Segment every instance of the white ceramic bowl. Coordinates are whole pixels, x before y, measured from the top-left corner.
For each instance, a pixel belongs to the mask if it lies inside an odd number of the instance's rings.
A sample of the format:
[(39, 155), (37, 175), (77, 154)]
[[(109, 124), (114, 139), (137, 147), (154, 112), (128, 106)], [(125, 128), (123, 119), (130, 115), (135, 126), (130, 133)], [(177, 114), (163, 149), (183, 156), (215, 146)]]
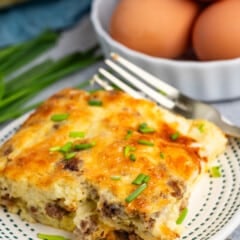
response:
[(190, 61), (172, 60), (154, 57), (132, 50), (112, 39), (108, 32), (110, 19), (111, 19), (112, 13), (119, 0), (94, 0), (92, 7), (91, 18), (99, 41), (102, 47), (104, 53), (107, 57), (111, 51), (117, 52), (131, 61), (165, 81), (174, 86), (187, 95), (199, 99), (209, 101), (215, 101), (239, 98), (240, 96), (240, 60), (239, 58), (231, 60), (206, 62)]

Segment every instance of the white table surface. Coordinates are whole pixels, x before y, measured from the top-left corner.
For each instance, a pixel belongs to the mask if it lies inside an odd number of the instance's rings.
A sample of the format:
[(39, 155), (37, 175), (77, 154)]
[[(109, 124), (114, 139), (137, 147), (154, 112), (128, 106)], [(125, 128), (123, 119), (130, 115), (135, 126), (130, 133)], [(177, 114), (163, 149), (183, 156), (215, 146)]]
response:
[[(86, 17), (78, 23), (73, 29), (67, 30), (62, 36), (57, 46), (48, 53), (37, 60), (40, 61), (45, 58), (49, 57), (58, 58), (66, 54), (78, 50), (76, 49), (83, 50), (94, 45), (96, 41), (95, 35), (88, 17)], [(77, 85), (86, 80), (91, 78), (98, 68), (98, 67), (104, 63), (99, 63), (83, 71), (66, 78), (55, 84), (36, 97), (35, 100), (37, 101), (45, 99), (57, 91), (63, 88)], [(234, 123), (240, 125), (240, 97), (238, 100), (218, 103), (214, 104), (224, 116)], [(240, 240), (240, 225), (230, 237), (226, 240)], [(240, 215), (239, 217), (239, 225), (240, 223)]]

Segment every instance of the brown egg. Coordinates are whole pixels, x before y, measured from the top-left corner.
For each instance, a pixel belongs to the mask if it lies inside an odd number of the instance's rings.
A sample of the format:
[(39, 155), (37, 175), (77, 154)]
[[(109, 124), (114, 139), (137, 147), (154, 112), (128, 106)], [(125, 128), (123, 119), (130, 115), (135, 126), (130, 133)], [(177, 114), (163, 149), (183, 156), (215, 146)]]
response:
[(130, 48), (140, 52), (154, 56), (169, 58), (175, 58), (182, 54), (187, 47), (193, 22), (199, 10), (199, 6), (191, 0), (121, 0), (113, 14), (110, 26), (110, 35), (116, 40)]
[(193, 45), (196, 53), (199, 59), (204, 60), (214, 60), (229, 59), (233, 58), (240, 57), (240, 0), (223, 0), (215, 3), (211, 5), (203, 11), (197, 20), (193, 32)]

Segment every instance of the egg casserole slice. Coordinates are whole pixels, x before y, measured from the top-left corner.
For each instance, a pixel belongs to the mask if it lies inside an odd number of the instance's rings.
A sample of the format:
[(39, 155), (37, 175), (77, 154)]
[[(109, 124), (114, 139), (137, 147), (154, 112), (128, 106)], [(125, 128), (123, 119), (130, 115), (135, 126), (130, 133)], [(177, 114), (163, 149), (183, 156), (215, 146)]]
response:
[(188, 120), (167, 111), (161, 108), (151, 101), (140, 99), (135, 99), (120, 91), (99, 91), (91, 93), (74, 89), (64, 89), (53, 96), (43, 104), (30, 116), (16, 133), (0, 148), (0, 204), (4, 206), (10, 211), (18, 214), (25, 220), (44, 224), (74, 232), (76, 240), (124, 239), (135, 240), (173, 240), (178, 238), (182, 232), (181, 215), (187, 208), (189, 196), (194, 187), (194, 183), (199, 179), (206, 170), (207, 165), (225, 150), (226, 139), (222, 132), (212, 123), (202, 120)]

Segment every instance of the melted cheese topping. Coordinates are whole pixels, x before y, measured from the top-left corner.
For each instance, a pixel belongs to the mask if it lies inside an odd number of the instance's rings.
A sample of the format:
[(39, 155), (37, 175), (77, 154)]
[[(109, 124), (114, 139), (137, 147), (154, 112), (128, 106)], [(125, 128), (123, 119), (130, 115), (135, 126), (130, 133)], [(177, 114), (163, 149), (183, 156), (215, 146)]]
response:
[[(164, 222), (158, 221), (158, 226), (154, 228), (151, 238), (147, 238), (140, 230), (135, 230), (146, 239), (153, 239), (162, 236), (174, 236), (165, 239), (174, 239), (178, 234), (175, 222), (182, 204), (186, 199), (193, 184), (201, 173), (204, 165), (213, 159), (224, 150), (226, 140), (221, 131), (212, 124), (203, 120), (193, 121), (182, 118), (160, 108), (150, 101), (135, 99), (119, 91), (110, 92), (100, 91), (90, 94), (82, 91), (71, 89), (65, 89), (48, 100), (25, 122), (21, 128), (2, 148), (0, 152), (0, 178), (11, 183), (18, 183), (10, 194), (16, 198), (21, 198), (38, 206), (37, 199), (31, 200), (31, 196), (23, 192), (16, 186), (23, 183), (33, 189), (38, 189), (38, 195), (46, 196), (50, 199), (64, 199), (65, 208), (76, 210), (78, 206), (78, 202), (89, 197), (88, 189), (82, 185), (85, 181), (96, 189), (100, 198), (107, 199), (109, 192), (114, 200), (124, 206), (126, 214), (130, 215), (136, 213), (143, 214), (149, 218), (165, 211), (171, 218)], [(51, 147), (62, 146), (69, 142), (74, 145), (84, 143), (96, 143), (92, 148), (81, 151), (74, 150), (76, 154), (74, 158), (78, 160), (78, 168), (73, 170), (66, 168), (66, 164), (72, 160), (66, 160), (61, 152), (50, 152)], [(147, 188), (136, 199), (129, 203), (124, 200), (138, 187), (131, 182), (141, 173), (150, 176)], [(66, 113), (70, 115), (65, 121), (55, 122), (51, 120), (52, 115)], [(70, 138), (69, 133), (73, 131), (80, 131), (85, 133), (85, 138)], [(143, 133), (139, 130), (139, 126), (144, 123), (155, 131), (151, 133)], [(135, 149), (130, 151), (136, 158), (135, 162), (131, 160), (128, 153), (124, 153), (126, 146)], [(102, 106), (91, 106), (88, 102), (93, 99), (102, 101)], [(152, 146), (139, 144), (141, 140), (152, 143)], [(177, 211), (171, 216), (170, 212), (175, 204)], [(111, 176), (120, 176), (120, 181), (114, 181)], [(200, 124), (204, 124), (204, 132), (198, 129)], [(131, 136), (126, 137), (130, 130)], [(177, 133), (177, 138), (172, 136)], [(160, 218), (164, 219), (163, 213)], [(137, 223), (133, 224), (138, 228)]]

